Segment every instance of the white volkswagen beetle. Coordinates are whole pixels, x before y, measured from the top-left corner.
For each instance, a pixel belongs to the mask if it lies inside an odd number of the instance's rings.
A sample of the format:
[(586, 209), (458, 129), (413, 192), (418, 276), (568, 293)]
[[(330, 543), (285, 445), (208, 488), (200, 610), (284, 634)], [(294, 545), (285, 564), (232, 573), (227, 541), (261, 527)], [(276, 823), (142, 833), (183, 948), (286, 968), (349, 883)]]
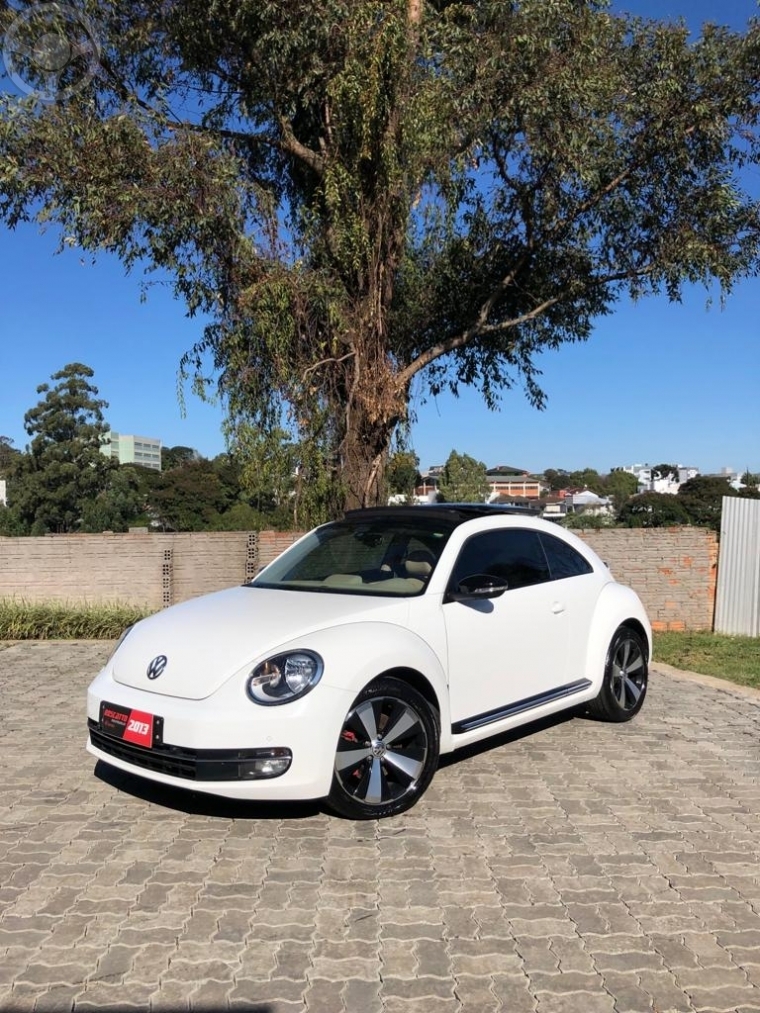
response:
[(247, 584), (185, 602), (139, 622), (127, 632), (88, 690), (89, 752), (108, 764), (161, 783), (235, 798), (259, 800), (327, 799), (333, 810), (353, 818), (386, 817), (410, 809), (430, 783), (440, 755), (581, 703), (600, 718), (625, 722), (640, 710), (646, 694), (652, 632), (643, 607), (634, 591), (615, 582), (606, 565), (581, 539), (549, 522), (487, 506), (441, 506), (358, 510), (308, 533)]

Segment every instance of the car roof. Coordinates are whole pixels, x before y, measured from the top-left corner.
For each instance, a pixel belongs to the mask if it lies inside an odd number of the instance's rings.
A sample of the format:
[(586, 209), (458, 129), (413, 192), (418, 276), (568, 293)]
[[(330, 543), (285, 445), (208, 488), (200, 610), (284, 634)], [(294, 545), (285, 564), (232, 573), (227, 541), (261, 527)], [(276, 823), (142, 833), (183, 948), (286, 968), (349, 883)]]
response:
[(410, 519), (419, 521), (423, 518), (436, 518), (445, 519), (454, 526), (479, 517), (496, 517), (506, 515), (521, 515), (527, 517), (539, 517), (540, 512), (539, 508), (496, 504), (460, 503), (439, 503), (408, 506), (389, 506), (358, 509), (346, 511), (344, 515), (347, 520), (393, 520)]

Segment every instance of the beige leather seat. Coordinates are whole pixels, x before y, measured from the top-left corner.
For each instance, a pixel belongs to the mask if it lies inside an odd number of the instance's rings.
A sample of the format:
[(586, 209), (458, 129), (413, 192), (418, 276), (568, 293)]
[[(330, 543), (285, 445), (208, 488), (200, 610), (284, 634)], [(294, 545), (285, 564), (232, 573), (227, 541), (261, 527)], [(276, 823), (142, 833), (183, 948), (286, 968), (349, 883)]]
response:
[(404, 561), (404, 568), (406, 576), (415, 578), (426, 582), (435, 565), (435, 558), (429, 551), (423, 550), (412, 550), (407, 556)]

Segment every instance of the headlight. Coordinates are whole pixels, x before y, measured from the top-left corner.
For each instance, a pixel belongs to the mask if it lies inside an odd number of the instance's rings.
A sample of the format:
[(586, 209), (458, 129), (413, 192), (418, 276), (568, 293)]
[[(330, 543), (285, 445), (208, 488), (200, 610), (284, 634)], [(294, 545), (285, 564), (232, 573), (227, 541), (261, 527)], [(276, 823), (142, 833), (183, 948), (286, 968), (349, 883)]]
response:
[(269, 658), (254, 669), (247, 682), (247, 693), (254, 702), (266, 705), (276, 705), (286, 703), (309, 692), (318, 683), (323, 671), (323, 662), (320, 656), (311, 651), (293, 651)]
[(117, 652), (127, 636), (134, 627), (135, 623), (125, 628), (117, 641), (108, 658), (105, 664), (109, 664)]

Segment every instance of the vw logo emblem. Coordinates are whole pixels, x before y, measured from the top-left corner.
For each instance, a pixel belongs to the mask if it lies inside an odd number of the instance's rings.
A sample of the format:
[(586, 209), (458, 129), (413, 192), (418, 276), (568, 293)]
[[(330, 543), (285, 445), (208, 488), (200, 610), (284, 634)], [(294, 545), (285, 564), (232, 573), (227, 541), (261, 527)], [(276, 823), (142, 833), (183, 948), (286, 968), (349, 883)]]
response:
[(148, 666), (146, 674), (149, 680), (156, 680), (164, 671), (167, 665), (168, 661), (167, 657), (163, 655), (159, 655), (152, 660)]

